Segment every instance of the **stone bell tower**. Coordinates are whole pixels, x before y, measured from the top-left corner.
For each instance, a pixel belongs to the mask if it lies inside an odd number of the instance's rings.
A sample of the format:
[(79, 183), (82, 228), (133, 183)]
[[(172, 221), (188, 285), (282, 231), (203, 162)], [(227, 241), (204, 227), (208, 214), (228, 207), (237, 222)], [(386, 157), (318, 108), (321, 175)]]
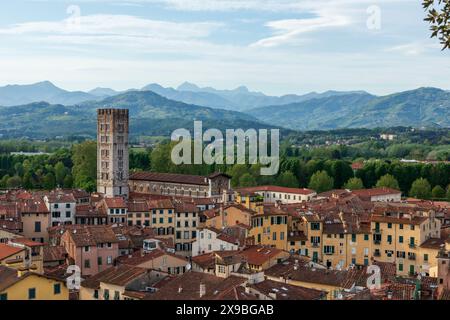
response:
[(97, 116), (98, 125), (97, 130), (97, 192), (105, 194), (108, 197), (123, 196), (128, 197), (129, 159), (128, 143), (129, 127), (129, 114), (128, 109), (97, 109)]

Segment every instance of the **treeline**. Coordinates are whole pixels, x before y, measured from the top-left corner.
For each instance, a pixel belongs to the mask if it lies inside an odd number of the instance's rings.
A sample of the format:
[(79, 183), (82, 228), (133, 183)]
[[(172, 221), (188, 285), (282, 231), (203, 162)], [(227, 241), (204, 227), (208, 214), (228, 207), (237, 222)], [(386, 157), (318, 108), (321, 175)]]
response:
[[(356, 189), (377, 187), (389, 187), (401, 190), (404, 195), (427, 199), (450, 199), (450, 165), (445, 163), (435, 164), (409, 164), (398, 161), (367, 161), (362, 169), (354, 172), (350, 161), (343, 159), (341, 151), (328, 154), (322, 154), (317, 158), (308, 159), (291, 153), (289, 148), (283, 148), (280, 160), (280, 170), (276, 176), (264, 176), (260, 174), (261, 164), (245, 165), (240, 164), (232, 165), (221, 164), (205, 165), (175, 165), (171, 160), (171, 154), (174, 143), (166, 142), (158, 144), (155, 148), (138, 151), (130, 150), (130, 172), (145, 171), (206, 175), (219, 171), (232, 175), (232, 187), (246, 187), (269, 184), (290, 187), (307, 187), (320, 192), (341, 188)], [(68, 188), (75, 187), (94, 192), (96, 185), (96, 144), (93, 140), (74, 145), (69, 149), (63, 148), (52, 154), (27, 157), (19, 155), (0, 155), (0, 188), (52, 189), (58, 186)]]

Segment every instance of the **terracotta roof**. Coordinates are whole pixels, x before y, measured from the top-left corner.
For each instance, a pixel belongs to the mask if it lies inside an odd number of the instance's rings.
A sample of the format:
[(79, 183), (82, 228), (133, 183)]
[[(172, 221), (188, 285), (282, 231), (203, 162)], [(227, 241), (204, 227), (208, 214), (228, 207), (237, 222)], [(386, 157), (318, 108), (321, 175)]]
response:
[(261, 265), (268, 261), (277, 257), (285, 251), (272, 247), (257, 246), (253, 246), (247, 248), (240, 252), (246, 259), (249, 264), (256, 265)]
[(304, 265), (304, 263), (300, 263), (296, 265), (290, 261), (286, 263), (277, 264), (266, 270), (265, 273), (268, 276), (279, 278), (289, 279), (302, 282), (320, 284), (339, 287), (345, 289), (349, 289), (358, 283), (361, 283), (363, 279), (367, 278), (366, 269), (342, 271), (336, 270), (330, 270), (319, 268), (314, 268)]
[(148, 201), (148, 204), (149, 210), (156, 209), (175, 209), (175, 206), (171, 199), (162, 199), (160, 200), (152, 200)]
[(65, 247), (61, 246), (44, 246), (43, 251), (43, 261), (46, 262), (61, 261), (66, 259), (67, 253)]
[(437, 238), (430, 238), (420, 245), (421, 248), (434, 249), (438, 250), (439, 249), (440, 249), (443, 244), (445, 247), (445, 239)]
[(253, 193), (258, 192), (273, 192), (288, 193), (293, 194), (308, 195), (313, 194), (316, 192), (315, 191), (311, 189), (301, 188), (292, 188), (269, 185), (265, 185), (267, 186), (260, 186), (244, 188), (237, 189), (237, 192), (241, 192), (241, 191)]
[(402, 217), (390, 216), (376, 215), (372, 215), (371, 220), (373, 222), (391, 223), (402, 224), (406, 224), (419, 225), (426, 221), (429, 218), (425, 217), (417, 216), (412, 216), (411, 219), (408, 217)]
[(68, 193), (64, 193), (52, 192), (46, 196), (48, 200), (49, 203), (75, 203), (76, 201), (75, 196), (74, 198), (73, 194)]
[(127, 205), (125, 199), (121, 197), (116, 197), (112, 198), (104, 198), (105, 203), (107, 207), (111, 209), (116, 208), (127, 208)]
[[(229, 292), (242, 285), (247, 279), (234, 276), (229, 277), (224, 279), (210, 274), (190, 271), (174, 279), (163, 286), (155, 293), (147, 295), (146, 300), (210, 300), (230, 298)], [(200, 296), (200, 288), (203, 287), (205, 291), (203, 296)]]
[(132, 266), (124, 265), (119, 266), (111, 267), (93, 276), (82, 282), (82, 286), (87, 288), (96, 289), (100, 287), (101, 282), (114, 285), (121, 286), (125, 286), (139, 277), (149, 271), (146, 269)]
[(9, 245), (2, 243), (0, 243), (0, 260), (3, 260), (14, 255), (18, 254), (26, 249), (18, 247), (17, 247)]
[(319, 290), (307, 288), (303, 287), (270, 280), (266, 280), (259, 283), (249, 285), (249, 287), (255, 289), (265, 295), (276, 299), (277, 300), (317, 300), (321, 299), (326, 296), (327, 292)]
[(222, 176), (227, 178), (229, 179), (233, 178), (231, 176), (225, 173), (217, 172), (213, 173), (208, 176), (208, 178), (213, 179), (217, 177), (218, 177)]
[(355, 162), (354, 164), (353, 162), (351, 166), (353, 170), (359, 170), (363, 168), (364, 166), (364, 164), (363, 163)]
[(146, 201), (139, 201), (133, 200), (135, 201), (129, 201), (128, 204), (128, 212), (132, 212), (130, 213), (137, 212), (149, 212), (150, 208), (149, 210), (148, 202)]
[(130, 257), (126, 256), (123, 256), (119, 258), (120, 263), (126, 265), (136, 266), (146, 262), (148, 262), (163, 256), (170, 256), (177, 259), (187, 263), (187, 261), (184, 257), (158, 249), (155, 249), (148, 253), (143, 253), (143, 254), (139, 251), (135, 253)]
[(132, 174), (129, 179), (131, 180), (154, 181), (161, 182), (182, 184), (197, 185), (209, 185), (208, 178), (204, 176), (189, 175), (181, 174), (164, 173), (142, 172), (137, 172), (139, 173)]
[(0, 292), (1, 292), (9, 287), (18, 281), (19, 279), (17, 270), (0, 265)]
[(30, 199), (25, 199), (19, 202), (19, 209), (22, 214), (25, 213), (46, 213), (48, 214), (49, 212), (44, 202), (41, 198), (35, 197), (34, 197)]
[(357, 196), (364, 197), (369, 197), (386, 195), (397, 194), (401, 194), (401, 191), (395, 189), (383, 187), (383, 188), (362, 189), (356, 190), (352, 190), (352, 193), (356, 194)]
[(67, 228), (65, 232), (69, 232), (71, 237), (75, 243), (77, 247), (91, 246), (95, 246), (101, 243), (118, 243), (118, 241), (115, 234), (110, 226), (100, 225), (75, 225), (70, 228)]
[(78, 217), (106, 217), (107, 215), (106, 211), (102, 210), (99, 210), (90, 204), (83, 204), (81, 205), (77, 205), (76, 208), (75, 216)]
[(13, 242), (22, 244), (29, 247), (37, 247), (44, 246), (44, 244), (39, 242), (33, 241), (33, 240), (21, 237), (17, 238), (15, 238), (11, 240)]

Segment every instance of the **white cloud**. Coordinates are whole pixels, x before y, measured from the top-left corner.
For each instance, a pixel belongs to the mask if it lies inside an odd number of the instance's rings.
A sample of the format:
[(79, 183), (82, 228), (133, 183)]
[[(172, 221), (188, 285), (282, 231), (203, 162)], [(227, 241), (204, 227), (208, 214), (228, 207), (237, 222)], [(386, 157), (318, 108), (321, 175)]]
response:
[(167, 39), (181, 39), (204, 38), (209, 36), (216, 29), (223, 24), (215, 22), (206, 22), (184, 23), (144, 19), (138, 17), (126, 15), (114, 15), (98, 14), (96, 15), (88, 15), (77, 18), (70, 18), (59, 21), (44, 21), (20, 23), (6, 28), (0, 29), (0, 35), (48, 35), (81, 36), (107, 36), (138, 37), (160, 38)]

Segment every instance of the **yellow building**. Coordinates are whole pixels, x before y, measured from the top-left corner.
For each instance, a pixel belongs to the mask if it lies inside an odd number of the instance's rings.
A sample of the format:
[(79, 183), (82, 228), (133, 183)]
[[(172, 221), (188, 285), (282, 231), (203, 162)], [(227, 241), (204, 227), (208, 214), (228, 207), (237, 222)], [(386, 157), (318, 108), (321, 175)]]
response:
[(243, 190), (236, 191), (235, 196), (235, 201), (236, 203), (244, 206), (248, 209), (255, 211), (257, 211), (258, 207), (262, 206), (264, 198), (260, 195), (256, 193), (248, 191), (247, 192), (244, 188)]
[(352, 265), (359, 265), (359, 266), (371, 264), (371, 236), (368, 225), (349, 225), (345, 222), (325, 222), (323, 225), (323, 239), (322, 243), (323, 259), (323, 263), (328, 267), (341, 269), (345, 269)]
[[(373, 236), (373, 256), (376, 261), (396, 263), (397, 267), (397, 275), (405, 276), (420, 273), (430, 274), (430, 268), (436, 267), (436, 261), (433, 256), (438, 255), (433, 253), (433, 249), (427, 247), (426, 242), (433, 238), (440, 239), (441, 220), (436, 219), (433, 211), (425, 212), (412, 212), (406, 213), (399, 210), (384, 210), (373, 215), (371, 219), (371, 225)], [(423, 243), (426, 246), (422, 247)]]
[(322, 261), (322, 249), (321, 244), (322, 242), (323, 224), (322, 218), (316, 214), (308, 213), (303, 215), (300, 224), (299, 228), (303, 231), (307, 239), (305, 251), (304, 250), (303, 255), (310, 257), (313, 262), (317, 262)]
[(214, 215), (206, 220), (205, 225), (207, 227), (212, 227), (221, 230), (226, 227), (233, 226), (238, 224), (242, 224), (250, 226), (251, 222), (251, 217), (256, 214), (256, 212), (247, 208), (247, 207), (241, 204), (231, 204), (214, 210)]
[(42, 274), (44, 272), (43, 263), (43, 244), (41, 243), (35, 242), (25, 238), (16, 238), (6, 244), (0, 243), (0, 265), (2, 265), (17, 269), (22, 268), (28, 268), (33, 270), (34, 272)]
[(0, 266), (0, 300), (69, 300), (69, 291), (66, 286), (65, 282), (54, 278), (31, 272), (18, 270), (10, 268), (4, 266)]
[(264, 208), (263, 213), (258, 213), (252, 216), (252, 221), (250, 233), (250, 236), (253, 236), (257, 245), (273, 246), (282, 250), (288, 250), (288, 215), (287, 213), (272, 205), (265, 205)]
[(153, 286), (168, 276), (162, 272), (126, 265), (122, 265), (117, 267), (112, 267), (101, 272), (89, 278), (82, 282), (80, 290), (80, 300), (138, 300), (143, 298), (150, 290)]

